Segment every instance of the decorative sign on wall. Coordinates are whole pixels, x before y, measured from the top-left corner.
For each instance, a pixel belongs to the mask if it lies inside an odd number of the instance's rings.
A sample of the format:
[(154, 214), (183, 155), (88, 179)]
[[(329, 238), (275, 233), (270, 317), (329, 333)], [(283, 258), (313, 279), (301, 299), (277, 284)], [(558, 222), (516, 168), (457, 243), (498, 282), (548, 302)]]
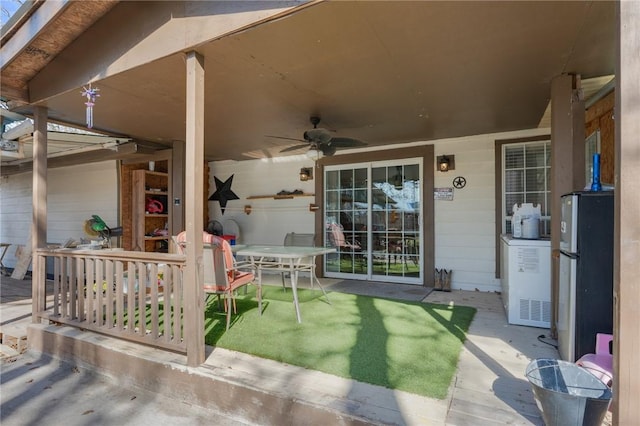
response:
[(434, 200), (438, 200), (453, 201), (453, 188), (449, 187), (447, 188), (434, 188)]
[(235, 200), (240, 198), (231, 190), (232, 181), (234, 175), (232, 175), (224, 182), (223, 182), (214, 176), (215, 183), (216, 187), (216, 191), (210, 196), (208, 200), (213, 201), (219, 201), (222, 214), (225, 212), (226, 206), (228, 200)]

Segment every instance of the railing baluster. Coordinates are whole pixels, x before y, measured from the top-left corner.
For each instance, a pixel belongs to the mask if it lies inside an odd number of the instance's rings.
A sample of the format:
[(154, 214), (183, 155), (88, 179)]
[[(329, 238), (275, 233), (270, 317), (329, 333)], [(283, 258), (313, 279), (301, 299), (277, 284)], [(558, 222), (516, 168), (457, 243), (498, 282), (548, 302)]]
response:
[[(148, 282), (151, 308), (150, 317), (151, 325), (150, 323), (151, 335), (154, 340), (158, 337), (158, 312), (159, 308), (158, 291), (158, 265), (152, 262), (147, 269), (149, 270), (149, 275)], [(145, 287), (145, 294), (147, 291)]]
[(106, 296), (105, 324), (107, 328), (113, 328), (114, 321), (113, 314), (114, 307), (113, 304), (113, 261), (110, 259), (104, 261), (105, 267), (105, 272), (104, 281), (106, 284), (106, 288), (107, 289), (103, 290)]
[(78, 319), (80, 322), (84, 322), (88, 319), (85, 311), (86, 292), (85, 269), (85, 258), (77, 258), (76, 261), (76, 290), (78, 294)]
[(123, 277), (124, 273), (123, 269), (124, 269), (122, 261), (118, 260), (116, 263), (115, 282), (116, 311), (116, 328), (119, 330), (123, 330), (124, 310)]
[(172, 304), (175, 297), (174, 290), (174, 284), (173, 284), (176, 265), (166, 265), (164, 270), (163, 295), (163, 330), (162, 337), (163, 341), (167, 342), (171, 341), (173, 333), (172, 332), (172, 313), (173, 309)]
[(173, 270), (174, 271), (173, 292), (174, 297), (172, 299), (173, 325), (172, 342), (183, 341), (182, 331), (183, 315), (182, 309), (183, 293), (183, 270), (175, 266)]
[(130, 332), (134, 332), (135, 328), (135, 291), (136, 271), (136, 267), (134, 262), (128, 262), (127, 289), (127, 328)]
[(95, 267), (94, 263), (94, 259), (90, 258), (85, 258), (86, 266), (86, 270), (84, 291), (86, 295), (87, 299), (87, 322), (90, 324), (94, 324), (95, 320), (95, 294), (93, 291), (94, 269)]
[(92, 282), (91, 286), (96, 296), (96, 323), (100, 326), (104, 326), (104, 313), (103, 290), (103, 271), (104, 265), (102, 259), (95, 259), (95, 277)]
[(73, 258), (69, 258), (69, 267), (68, 269), (69, 277), (68, 281), (69, 285), (69, 315), (71, 319), (77, 319), (77, 301), (76, 274), (77, 270), (76, 265), (77, 259)]
[(68, 315), (68, 267), (69, 259), (65, 257), (62, 263), (61, 276), (60, 286), (61, 304), (61, 316), (66, 318)]
[(60, 303), (60, 291), (61, 263), (62, 257), (56, 256), (54, 258), (54, 266), (53, 289), (53, 313), (56, 317), (60, 315), (59, 309)]

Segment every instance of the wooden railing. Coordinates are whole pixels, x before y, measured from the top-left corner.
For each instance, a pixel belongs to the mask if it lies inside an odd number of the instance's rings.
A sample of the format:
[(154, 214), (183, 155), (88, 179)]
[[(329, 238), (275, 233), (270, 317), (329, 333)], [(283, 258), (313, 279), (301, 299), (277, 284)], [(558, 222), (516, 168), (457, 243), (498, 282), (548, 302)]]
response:
[[(40, 249), (36, 253), (42, 266), (48, 257), (53, 259), (53, 289), (52, 294), (53, 304), (49, 303), (38, 312), (33, 313), (39, 318), (161, 348), (186, 353), (184, 321), (184, 296), (183, 275), (186, 259), (185, 255), (105, 250)], [(33, 277), (33, 284), (40, 286), (44, 295), (45, 277), (43, 273)]]

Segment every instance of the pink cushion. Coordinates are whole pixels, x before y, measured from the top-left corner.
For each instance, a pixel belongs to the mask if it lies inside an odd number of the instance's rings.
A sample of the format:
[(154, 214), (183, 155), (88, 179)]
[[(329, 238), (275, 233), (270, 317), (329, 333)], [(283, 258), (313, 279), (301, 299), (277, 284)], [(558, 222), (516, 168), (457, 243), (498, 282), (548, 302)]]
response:
[(586, 354), (576, 361), (576, 364), (586, 369), (607, 385), (611, 387), (611, 382), (613, 378), (613, 370), (612, 366), (613, 360), (613, 356), (608, 354)]
[[(203, 231), (203, 243), (218, 243), (222, 248), (225, 259), (225, 264), (227, 269), (233, 268), (234, 262), (233, 254), (230, 243), (222, 237), (207, 233), (206, 231)], [(242, 273), (232, 269), (227, 272), (229, 282), (238, 280), (242, 275), (242, 279), (246, 279), (245, 275), (249, 275), (252, 277), (246, 281), (252, 281), (254, 277), (253, 273)], [(186, 242), (186, 231), (181, 231), (176, 237), (176, 242), (181, 243)], [(215, 287), (221, 291), (226, 288), (217, 286)], [(208, 286), (204, 288), (207, 290)], [(216, 291), (213, 288), (211, 290)]]
[[(206, 232), (207, 231), (203, 231), (203, 242), (206, 243), (212, 243), (215, 236)], [(181, 231), (176, 237), (177, 242), (182, 243), (186, 242), (186, 231)]]

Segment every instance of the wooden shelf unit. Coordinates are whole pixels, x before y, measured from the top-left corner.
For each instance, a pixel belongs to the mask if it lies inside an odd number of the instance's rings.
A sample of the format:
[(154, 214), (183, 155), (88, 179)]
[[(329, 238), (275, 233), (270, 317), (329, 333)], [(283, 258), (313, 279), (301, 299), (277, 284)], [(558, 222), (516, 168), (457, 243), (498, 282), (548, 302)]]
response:
[[(167, 252), (171, 230), (171, 218), (169, 213), (171, 206), (171, 192), (169, 174), (164, 172), (144, 170), (133, 170), (132, 175), (132, 204), (133, 210), (132, 231), (132, 249), (137, 251), (154, 252)], [(159, 201), (163, 206), (163, 213), (148, 213), (146, 206), (149, 198)], [(156, 229), (165, 229), (167, 226), (168, 236), (152, 236)]]

